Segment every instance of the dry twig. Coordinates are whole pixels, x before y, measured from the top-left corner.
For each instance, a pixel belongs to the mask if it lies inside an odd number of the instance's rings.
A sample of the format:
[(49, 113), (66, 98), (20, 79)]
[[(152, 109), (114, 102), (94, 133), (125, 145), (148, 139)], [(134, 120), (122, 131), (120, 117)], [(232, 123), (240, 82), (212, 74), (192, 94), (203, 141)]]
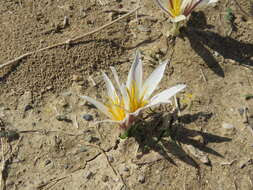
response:
[(77, 129), (79, 128), (79, 125), (77, 120), (77, 116), (75, 114), (74, 119), (74, 124)]
[(36, 189), (41, 189), (53, 182), (55, 183), (53, 184), (47, 188), (45, 189), (47, 190), (54, 186), (55, 184), (64, 179), (71, 176), (71, 175), (67, 176), (66, 176), (55, 179), (51, 179), (48, 181), (36, 187)]
[(207, 80), (202, 68), (200, 68), (201, 74), (203, 78), (203, 79), (207, 84)]
[(14, 63), (35, 53), (41, 52), (47, 50), (62, 46), (66, 45), (70, 45), (72, 43), (82, 39), (83, 38), (87, 36), (91, 35), (100, 31), (123, 19), (129, 16), (137, 11), (140, 7), (137, 7), (137, 8), (131, 11), (123, 16), (120, 17), (111, 22), (104, 25), (94, 30), (76, 37), (75, 38), (71, 38), (67, 40), (64, 42), (57, 43), (47, 47), (43, 48), (30, 52), (29, 52), (18, 57), (14, 59), (0, 65), (0, 69), (6, 66)]

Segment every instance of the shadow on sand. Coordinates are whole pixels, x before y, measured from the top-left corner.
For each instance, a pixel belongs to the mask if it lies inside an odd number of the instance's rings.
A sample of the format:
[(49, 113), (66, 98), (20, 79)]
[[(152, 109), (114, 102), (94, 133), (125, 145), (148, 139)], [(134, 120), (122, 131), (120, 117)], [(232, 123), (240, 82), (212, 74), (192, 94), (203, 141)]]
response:
[[(196, 130), (188, 129), (182, 126), (185, 124), (196, 121), (200, 116), (202, 120), (204, 116), (207, 121), (213, 115), (200, 112), (193, 115), (188, 114), (177, 118), (175, 114), (165, 113), (167, 114), (158, 113), (152, 114), (150, 121), (140, 121), (135, 124), (130, 130), (128, 136), (130, 137), (134, 137), (139, 144), (139, 149), (143, 155), (147, 153), (152, 150), (160, 154), (167, 160), (172, 164), (177, 165), (171, 157), (172, 155), (189, 165), (198, 168), (198, 164), (192, 157), (187, 154), (182, 145), (191, 145), (204, 153), (211, 154), (216, 156), (223, 157), (221, 154), (205, 145), (208, 143), (220, 143), (230, 141), (232, 140), (229, 138), (216, 135)], [(200, 136), (204, 139), (204, 142), (200, 142), (193, 137)], [(208, 165), (212, 165), (209, 162)]]
[(234, 60), (240, 64), (249, 68), (253, 71), (253, 59), (252, 61), (253, 53), (253, 44), (241, 42), (234, 39), (228, 36), (222, 36), (219, 34), (206, 29), (214, 28), (210, 25), (207, 25), (205, 16), (203, 12), (193, 13), (186, 25), (187, 26), (182, 28), (181, 33), (183, 38), (185, 37), (189, 39), (191, 46), (195, 51), (204, 61), (210, 69), (220, 77), (225, 77), (224, 71), (214, 56), (212, 52), (210, 52), (208, 48), (209, 48), (216, 52), (220, 55), (226, 59), (230, 59)]

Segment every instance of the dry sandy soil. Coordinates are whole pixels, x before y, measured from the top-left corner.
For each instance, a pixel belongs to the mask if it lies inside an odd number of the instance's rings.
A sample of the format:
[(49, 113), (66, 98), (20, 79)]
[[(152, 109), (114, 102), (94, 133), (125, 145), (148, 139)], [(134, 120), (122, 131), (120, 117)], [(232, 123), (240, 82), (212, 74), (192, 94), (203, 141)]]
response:
[[(88, 190), (96, 189), (103, 190), (157, 190), (253, 190), (253, 185), (253, 33), (253, 2), (249, 0), (236, 0), (240, 3), (241, 9), (236, 5), (236, 1), (221, 1), (216, 5), (201, 12), (194, 12), (181, 29), (181, 35), (176, 38), (166, 37), (167, 33), (171, 26), (167, 18), (152, 0), (105, 0), (101, 1), (89, 0), (0, 0), (0, 65), (26, 53), (71, 39), (84, 34), (116, 19), (139, 6), (138, 12), (123, 19), (98, 32), (71, 43), (31, 54), (0, 69), (1, 179), (1, 189), (6, 190), (77, 190), (81, 189)], [(158, 91), (179, 83), (187, 83), (187, 89), (178, 95), (181, 113), (174, 113), (171, 106), (161, 108), (145, 113), (145, 121), (139, 122), (133, 136), (123, 140), (118, 137), (119, 132), (116, 126), (106, 124), (94, 125), (94, 121), (104, 119), (103, 115), (79, 97), (84, 94), (100, 99), (105, 96), (105, 86), (100, 76), (102, 70), (112, 76), (109, 70), (109, 66), (115, 66), (122, 80), (126, 79), (127, 73), (133, 59), (134, 53), (137, 48), (141, 51), (146, 76), (163, 60), (169, 59), (170, 63), (159, 87)]]

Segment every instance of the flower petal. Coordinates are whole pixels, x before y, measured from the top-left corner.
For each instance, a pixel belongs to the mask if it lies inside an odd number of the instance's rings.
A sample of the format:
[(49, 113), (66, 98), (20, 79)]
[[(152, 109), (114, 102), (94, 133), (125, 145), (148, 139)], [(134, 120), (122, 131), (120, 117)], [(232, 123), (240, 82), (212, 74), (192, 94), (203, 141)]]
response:
[(171, 19), (172, 22), (179, 22), (186, 19), (187, 17), (184, 15), (179, 15), (179, 16), (172, 18)]
[(169, 7), (171, 7), (170, 2), (169, 0), (156, 0), (157, 3), (160, 8), (167, 14), (171, 17), (172, 17), (171, 13), (167, 10), (169, 10)]
[(186, 17), (190, 14), (191, 14), (191, 13), (196, 6), (201, 2), (199, 1), (203, 1), (201, 0), (184, 0), (181, 5), (182, 14)]
[(109, 97), (110, 98), (114, 101), (116, 101), (116, 100), (118, 97), (116, 92), (114, 86), (111, 81), (105, 73), (103, 71), (103, 77), (106, 85), (107, 91), (107, 93)]
[[(143, 107), (141, 107), (134, 112), (128, 114), (128, 115), (136, 117), (145, 109), (162, 104), (167, 104), (171, 102), (170, 99), (172, 97), (182, 90), (186, 87), (186, 85), (180, 84), (163, 91), (160, 93), (151, 98), (150, 103)], [(128, 117), (127, 115), (125, 119), (129, 118)]]
[(138, 89), (140, 89), (142, 85), (142, 73), (143, 75), (142, 66), (142, 62), (140, 56), (140, 52), (137, 50), (136, 52), (134, 61), (130, 69), (128, 76), (126, 85), (129, 90), (131, 87), (131, 85), (136, 84)]
[(201, 0), (201, 1), (196, 8), (197, 9), (202, 9), (208, 6), (213, 3), (217, 3), (219, 1), (217, 0)]
[[(127, 93), (126, 86), (124, 84), (120, 85), (119, 79), (116, 69), (114, 67), (110, 67), (114, 76), (114, 78), (120, 91), (121, 95), (121, 96), (123, 99), (125, 105), (128, 105), (129, 103), (129, 99)], [(125, 108), (129, 109), (128, 107)]]
[(109, 112), (107, 107), (103, 104), (90, 97), (86, 96), (80, 96), (95, 106), (103, 113), (109, 117), (112, 118), (112, 114)]
[(164, 72), (165, 69), (168, 62), (169, 61), (165, 61), (156, 68), (146, 80), (143, 86), (141, 94), (145, 95), (143, 99), (146, 100), (150, 97), (153, 92), (154, 91), (161, 80), (163, 76)]
[(170, 102), (169, 99), (175, 95), (186, 87), (186, 85), (180, 84), (175, 86), (174, 86), (166, 90), (165, 90), (151, 98), (150, 103), (146, 106), (148, 107), (155, 106), (159, 104), (162, 104)]
[(110, 67), (110, 68), (112, 72), (117, 85), (119, 89), (120, 91), (122, 87), (121, 87), (118, 74), (115, 68), (114, 67)]
[(103, 123), (107, 123), (105, 122), (110, 123), (118, 123), (118, 124), (122, 123), (122, 121), (110, 120), (103, 120), (99, 121), (96, 121), (95, 124)]
[(129, 97), (127, 93), (127, 88), (125, 84), (122, 84), (121, 93), (124, 103), (124, 109), (128, 111), (129, 113), (130, 107), (130, 101)]

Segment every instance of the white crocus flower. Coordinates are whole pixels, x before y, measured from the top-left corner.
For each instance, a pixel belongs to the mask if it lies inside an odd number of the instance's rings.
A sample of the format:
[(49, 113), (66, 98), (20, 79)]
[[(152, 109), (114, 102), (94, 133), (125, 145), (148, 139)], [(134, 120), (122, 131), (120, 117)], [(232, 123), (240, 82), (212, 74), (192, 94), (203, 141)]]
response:
[(186, 19), (192, 12), (195, 9), (200, 9), (205, 7), (213, 3), (215, 3), (219, 1), (217, 0), (156, 0), (156, 1), (161, 9), (169, 16), (172, 22), (177, 23), (175, 24), (174, 25), (174, 31), (175, 29), (178, 34), (179, 26), (178, 22), (179, 22)]
[(159, 65), (143, 83), (142, 78), (143, 73), (142, 68), (142, 63), (139, 52), (137, 51), (135, 58), (128, 75), (126, 84), (120, 84), (119, 78), (115, 68), (111, 67), (112, 72), (114, 76), (115, 81), (117, 85), (118, 91), (115, 88), (111, 81), (105, 73), (103, 73), (104, 80), (106, 85), (107, 91), (108, 100), (105, 104), (101, 103), (90, 97), (86, 96), (81, 96), (86, 100), (97, 107), (98, 109), (110, 118), (110, 120), (105, 120), (100, 122), (114, 122), (119, 124), (122, 129), (127, 129), (134, 122), (136, 118), (140, 113), (144, 109), (162, 104), (170, 103), (170, 98), (186, 87), (185, 85), (181, 84), (168, 89), (163, 91), (152, 97), (151, 96), (154, 90), (155, 90), (163, 76), (167, 63), (167, 61)]

